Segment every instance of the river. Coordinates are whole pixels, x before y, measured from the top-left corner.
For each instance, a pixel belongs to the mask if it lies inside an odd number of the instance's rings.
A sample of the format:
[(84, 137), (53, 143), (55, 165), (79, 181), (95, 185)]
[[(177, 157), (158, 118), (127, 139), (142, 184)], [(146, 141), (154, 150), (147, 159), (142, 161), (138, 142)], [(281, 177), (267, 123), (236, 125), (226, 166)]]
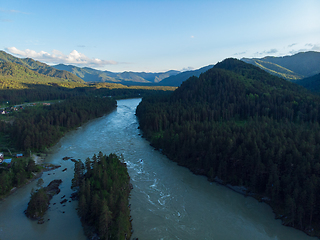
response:
[[(44, 186), (54, 179), (62, 179), (64, 183), (60, 185), (61, 192), (51, 200), (50, 208), (45, 216), (45, 223), (41, 225), (25, 217), (23, 212), (27, 207), (32, 187), (36, 189), (36, 181), (24, 186), (0, 203), (0, 240), (25, 239), (67, 240), (72, 239), (82, 240), (86, 239), (76, 212), (77, 201), (70, 201), (72, 190), (70, 189), (74, 166), (73, 162), (61, 160), (66, 156), (85, 161), (86, 157), (92, 157), (94, 153), (101, 151), (105, 154), (114, 153), (123, 155), (128, 167), (129, 174), (134, 188), (131, 193), (131, 211), (134, 232), (133, 237), (137, 237), (141, 240), (166, 239), (184, 239), (246, 240), (250, 239), (261, 240), (309, 240), (314, 239), (302, 232), (282, 225), (280, 220), (275, 220), (271, 209), (266, 203), (261, 203), (250, 197), (246, 197), (218, 184), (208, 182), (205, 177), (194, 175), (187, 169), (172, 162), (159, 152), (153, 149), (141, 135), (135, 114), (135, 110), (141, 99), (118, 100), (118, 108), (108, 115), (90, 122), (63, 137), (48, 156), (45, 162), (61, 165), (61, 168), (43, 174)], [(64, 195), (69, 200), (65, 204), (61, 204)]]

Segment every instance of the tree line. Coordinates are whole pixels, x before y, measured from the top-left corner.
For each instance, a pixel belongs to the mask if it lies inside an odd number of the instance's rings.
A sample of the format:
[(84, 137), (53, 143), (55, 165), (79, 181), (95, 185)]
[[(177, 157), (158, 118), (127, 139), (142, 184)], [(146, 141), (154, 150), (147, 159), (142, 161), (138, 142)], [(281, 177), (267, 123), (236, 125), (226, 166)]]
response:
[[(67, 132), (94, 118), (100, 117), (104, 114), (116, 108), (116, 101), (110, 98), (92, 97), (73, 97), (49, 106), (37, 107), (29, 107), (20, 112), (15, 114), (13, 122), (0, 121), (0, 131), (2, 135), (6, 135), (7, 143), (7, 147), (21, 151), (25, 151), (28, 155), (30, 150), (35, 151), (43, 151), (54, 144)], [(5, 195), (14, 187), (20, 186), (33, 177), (32, 172), (40, 171), (40, 167), (35, 165), (34, 160), (27, 158), (17, 160), (13, 160), (9, 168), (6, 163), (2, 163), (0, 170), (0, 195)]]
[(74, 177), (72, 180), (72, 188), (77, 190), (79, 200), (78, 207), (78, 213), (83, 223), (91, 227), (93, 232), (97, 233), (101, 239), (130, 239), (131, 235), (131, 225), (129, 203), (129, 197), (132, 186), (130, 183), (130, 178), (127, 171), (126, 164), (122, 162), (120, 157), (114, 154), (106, 155), (99, 151), (98, 157), (95, 153), (91, 159), (87, 158), (84, 163), (80, 160), (75, 163), (75, 168)]
[(0, 131), (9, 134), (11, 141), (17, 149), (25, 151), (33, 150), (34, 151), (41, 151), (57, 142), (64, 134), (66, 132), (77, 127), (91, 119), (97, 118), (110, 111), (116, 108), (116, 101), (110, 98), (90, 97), (81, 96), (77, 97), (73, 97), (60, 102), (60, 103), (51, 104), (50, 106), (36, 107), (28, 107), (15, 116), (13, 123), (0, 122)]
[(2, 164), (0, 170), (0, 196), (3, 196), (7, 194), (12, 188), (17, 187), (22, 185), (28, 180), (34, 177), (33, 172), (38, 172), (42, 169), (40, 167), (36, 165), (34, 160), (30, 158), (23, 158), (18, 161), (13, 161), (10, 168), (7, 168), (7, 164), (5, 163)]
[(23, 83), (25, 89), (12, 89), (11, 87), (8, 89), (0, 89), (0, 103), (3, 104), (7, 102), (12, 105), (20, 104), (26, 102), (42, 101), (57, 100), (62, 100), (67, 99), (71, 97), (82, 96), (109, 96), (118, 99), (131, 98), (155, 95), (156, 94), (166, 94), (168, 90), (170, 92), (174, 89), (171, 87), (154, 87), (132, 86), (128, 87), (123, 85), (117, 84), (105, 84), (101, 83), (93, 84), (89, 84), (86, 86), (63, 87), (56, 83), (39, 84)]
[(320, 197), (320, 131), (319, 123), (320, 98), (309, 93), (297, 85), (268, 74), (262, 70), (235, 59), (227, 59), (199, 77), (193, 77), (187, 80), (170, 97), (144, 98), (136, 110), (140, 125), (145, 137), (150, 140), (152, 145), (162, 150), (169, 158), (190, 169), (195, 173), (206, 175), (210, 181), (216, 180), (228, 184), (243, 186), (257, 197), (266, 201), (271, 205), (278, 216), (282, 218), (284, 224), (301, 229), (311, 235), (316, 235), (320, 236), (318, 226), (320, 222), (320, 208), (318, 204)]

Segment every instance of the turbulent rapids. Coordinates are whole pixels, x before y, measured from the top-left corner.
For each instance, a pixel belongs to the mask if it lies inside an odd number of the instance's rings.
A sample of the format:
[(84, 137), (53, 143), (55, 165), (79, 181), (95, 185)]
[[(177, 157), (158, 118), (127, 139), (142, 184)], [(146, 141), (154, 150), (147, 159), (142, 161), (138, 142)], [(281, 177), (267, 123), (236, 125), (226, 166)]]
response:
[(294, 229), (282, 226), (280, 220), (275, 220), (271, 209), (268, 205), (261, 203), (250, 197), (245, 197), (223, 186), (209, 182), (203, 177), (192, 174), (188, 169), (179, 166), (151, 147), (147, 141), (142, 137), (135, 114), (135, 110), (141, 99), (118, 100), (118, 109), (108, 115), (92, 121), (75, 131), (68, 134), (52, 149), (53, 153), (47, 157), (46, 162), (61, 165), (61, 168), (45, 173), (42, 177), (45, 185), (54, 179), (62, 179), (61, 192), (52, 198), (50, 208), (45, 216), (45, 223), (40, 225), (24, 216), (24, 211), (30, 198), (31, 189), (36, 187), (36, 181), (20, 189), (0, 204), (0, 239), (86, 239), (83, 233), (82, 227), (76, 211), (76, 202), (66, 202), (65, 207), (59, 203), (63, 194), (69, 199), (72, 193), (70, 188), (74, 165), (72, 161), (62, 160), (65, 156), (84, 160), (97, 152), (122, 154), (127, 165), (133, 186), (130, 199), (133, 230), (133, 237), (140, 240), (149, 239), (199, 239), (234, 240), (260, 239), (297, 240), (312, 239), (302, 232)]

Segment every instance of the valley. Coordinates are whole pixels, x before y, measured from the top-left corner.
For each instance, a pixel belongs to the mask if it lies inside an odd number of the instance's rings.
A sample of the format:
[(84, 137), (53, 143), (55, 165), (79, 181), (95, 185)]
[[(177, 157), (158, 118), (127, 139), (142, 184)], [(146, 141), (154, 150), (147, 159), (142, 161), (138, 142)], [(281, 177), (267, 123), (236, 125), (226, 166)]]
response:
[[(167, 156), (170, 161), (170, 168), (178, 167), (173, 176), (177, 177), (183, 169), (174, 162), (191, 170), (192, 179), (202, 179), (197, 188), (203, 185), (211, 194), (224, 194), (211, 191), (213, 181), (234, 189), (242, 189), (241, 193), (268, 204), (276, 214), (267, 216), (279, 218), (283, 225), (299, 229), (311, 236), (320, 236), (318, 203), (319, 197), (320, 144), (319, 125), (320, 98), (317, 94), (317, 75), (295, 81), (306, 88), (266, 72), (266, 65), (259, 68), (240, 60), (230, 58), (213, 65), (194, 71), (164, 73), (161, 77), (156, 74), (130, 73), (124, 81), (133, 84), (133, 79), (141, 79), (131, 86), (106, 82), (88, 82), (65, 70), (52, 70), (50, 66), (28, 59), (18, 59), (1, 52), (0, 79), (2, 86), (0, 98), (4, 106), (27, 105), (34, 101), (56, 102), (45, 106), (22, 109), (1, 118), (0, 124), (2, 151), (11, 148), (25, 153), (40, 152), (54, 156), (47, 158), (45, 162), (61, 164), (61, 159), (50, 149), (66, 149), (63, 154), (76, 156), (80, 159), (101, 151), (109, 153), (123, 154), (132, 183), (139, 191), (133, 190), (132, 194), (140, 195), (132, 203), (133, 229), (137, 229), (133, 236), (143, 240), (162, 235), (170, 237), (175, 232), (181, 237), (188, 239), (204, 232), (203, 239), (209, 239), (216, 234), (224, 236), (216, 227), (213, 232), (206, 232), (199, 226), (205, 210), (199, 208), (200, 215), (190, 222), (190, 203), (186, 203), (182, 210), (177, 204), (184, 201), (165, 185), (166, 180), (157, 176), (164, 175), (168, 168), (160, 172), (144, 169), (160, 163), (150, 159), (160, 157), (161, 167)], [(22, 165), (14, 169), (0, 168), (1, 194), (7, 194), (18, 181), (24, 183), (28, 178), (22, 170)], [(66, 136), (82, 132), (85, 136), (79, 136), (72, 145), (59, 143)], [(91, 122), (101, 122), (95, 131), (97, 136), (82, 131), (82, 126), (86, 126), (90, 127)], [(62, 163), (68, 174), (66, 188), (70, 186), (73, 165)], [(212, 204), (211, 200), (202, 204), (213, 211), (221, 208), (221, 202)], [(254, 227), (248, 232), (242, 230), (238, 232), (245, 240), (248, 233), (259, 235), (259, 231)], [(111, 143), (121, 131), (130, 135), (122, 136), (129, 145), (125, 145), (121, 140)], [(231, 214), (235, 222), (239, 218), (227, 206), (225, 215)], [(148, 146), (146, 155), (140, 155), (145, 147), (133, 141), (141, 141)], [(145, 77), (157, 84), (164, 82), (167, 86), (157, 86), (145, 82)], [(163, 210), (161, 220), (149, 212)], [(247, 203), (237, 194), (240, 208)], [(294, 234), (285, 232), (279, 239), (287, 239), (288, 234), (293, 238)], [(170, 226), (160, 227), (168, 221), (175, 228), (168, 230)], [(41, 236), (42, 227), (36, 227), (40, 232), (27, 234)], [(244, 226), (255, 225), (256, 217)], [(193, 192), (188, 198), (198, 201)], [(136, 225), (143, 224), (150, 228), (144, 229)], [(88, 149), (84, 144), (93, 142)], [(300, 69), (299, 77), (305, 77)], [(73, 219), (78, 215), (73, 210)], [(99, 185), (91, 186), (100, 190)], [(71, 190), (66, 190), (66, 194), (71, 194)], [(82, 152), (79, 146), (87, 150)], [(26, 191), (22, 191), (26, 200)], [(212, 200), (212, 196), (203, 195)], [(135, 182), (140, 177), (141, 183)], [(287, 65), (288, 72), (293, 73)], [(166, 74), (172, 75), (165, 79)], [(146, 209), (141, 206), (151, 207)]]

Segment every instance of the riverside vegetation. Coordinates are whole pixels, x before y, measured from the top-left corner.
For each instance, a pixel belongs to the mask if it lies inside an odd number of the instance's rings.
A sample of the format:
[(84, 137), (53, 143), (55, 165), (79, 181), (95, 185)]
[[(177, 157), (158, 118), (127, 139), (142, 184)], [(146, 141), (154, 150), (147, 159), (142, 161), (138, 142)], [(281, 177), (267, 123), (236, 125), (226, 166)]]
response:
[[(166, 91), (160, 91), (140, 89), (113, 89), (101, 88), (97, 89), (91, 88), (72, 89), (62, 88), (58, 86), (46, 87), (39, 85), (32, 89), (16, 90), (2, 90), (0, 97), (7, 102), (6, 96), (11, 102), (48, 100), (56, 99), (50, 106), (39, 104), (2, 116), (0, 123), (0, 139), (2, 151), (9, 149), (13, 151), (24, 151), (26, 156), (30, 152), (46, 152), (49, 147), (53, 145), (67, 132), (94, 118), (100, 117), (116, 108), (115, 98), (140, 97), (157, 93), (166, 94)], [(99, 199), (99, 205), (93, 205), (104, 213), (105, 218), (99, 216), (99, 225), (96, 229), (103, 240), (105, 235), (110, 239), (129, 239), (131, 235), (130, 213), (128, 199), (130, 188), (129, 181), (126, 170), (125, 164), (118, 162), (118, 156), (112, 155), (108, 157), (103, 157), (104, 161), (98, 164), (108, 163), (99, 167), (99, 173), (103, 172), (108, 174), (108, 186), (103, 191), (103, 197), (110, 196), (104, 199)], [(38, 176), (35, 172), (41, 172), (42, 166), (35, 164), (34, 160), (27, 157), (13, 160), (10, 167), (3, 164), (0, 170), (0, 196), (5, 197), (12, 188), (21, 186), (29, 180)], [(32, 218), (41, 218), (45, 212), (50, 198), (45, 187), (32, 192), (29, 205), (26, 214)], [(94, 176), (87, 172), (82, 179), (88, 183), (93, 179), (97, 182), (100, 175)], [(96, 204), (96, 195), (97, 187), (93, 184), (92, 189), (93, 196), (90, 201), (86, 198), (87, 204)], [(88, 216), (80, 215), (82, 220), (86, 220), (87, 224), (92, 224), (92, 215)], [(80, 190), (79, 195), (79, 203), (83, 203)], [(99, 165), (94, 165), (93, 171)], [(105, 186), (103, 181), (100, 186)], [(79, 189), (82, 190), (80, 182)], [(107, 97), (112, 95), (116, 97)]]
[(13, 161), (11, 164), (11, 167), (9, 168), (6, 163), (1, 164), (2, 168), (0, 168), (0, 198), (1, 198), (7, 195), (10, 191), (12, 188), (20, 186), (24, 184), (30, 179), (34, 178), (34, 173), (37, 173), (41, 171), (41, 167), (38, 165), (36, 165), (34, 160), (30, 158), (21, 158), (17, 161)]
[(79, 201), (78, 206), (78, 213), (86, 230), (86, 234), (90, 237), (96, 233), (100, 239), (130, 239), (132, 230), (130, 217), (129, 200), (130, 191), (132, 187), (125, 163), (115, 154), (105, 155), (100, 151), (97, 157), (95, 154), (92, 159), (87, 158), (84, 164), (81, 160), (75, 163), (75, 168), (74, 177), (72, 180), (72, 188), (76, 189)]
[(45, 213), (49, 207), (50, 199), (51, 201), (52, 197), (60, 192), (59, 186), (62, 182), (62, 180), (54, 180), (50, 182), (50, 184), (46, 187), (41, 187), (35, 191), (32, 191), (29, 203), (27, 209), (25, 213), (28, 217), (35, 220), (39, 220), (38, 224), (39, 223), (43, 223), (43, 219), (42, 219)]
[[(16, 150), (23, 151), (27, 154), (31, 151), (44, 151), (49, 147), (56, 143), (65, 133), (77, 127), (91, 119), (102, 116), (116, 107), (116, 101), (108, 98), (82, 97), (74, 97), (49, 106), (35, 107), (30, 107), (14, 115), (12, 122), (4, 121), (0, 121), (0, 130), (2, 138), (8, 139), (6, 146), (2, 145), (2, 150), (10, 147)], [(10, 168), (3, 165), (0, 171), (0, 195), (5, 196), (14, 187), (21, 186), (29, 179), (34, 177), (33, 172), (37, 172), (41, 171), (41, 166), (35, 165), (34, 159), (24, 158), (12, 162)]]
[[(319, 108), (320, 104), (319, 97), (312, 95), (302, 88), (270, 75), (255, 67), (233, 59), (227, 59), (199, 77), (193, 77), (185, 82), (172, 94), (161, 91), (162, 97), (145, 97), (137, 110), (141, 129), (154, 146), (161, 148), (166, 155), (181, 165), (189, 167), (194, 173), (207, 175), (208, 179), (245, 187), (248, 193), (254, 193), (256, 197), (267, 201), (285, 224), (301, 229), (311, 235), (319, 236), (320, 209), (317, 203), (320, 198), (319, 184), (320, 164)], [(98, 84), (84, 83), (62, 71), (55, 75), (53, 70), (46, 78), (41, 68), (35, 71), (13, 64), (0, 65), (0, 102), (11, 105), (26, 102), (45, 100), (58, 100), (62, 102), (39, 108), (31, 107), (0, 121), (0, 139), (8, 141), (2, 141), (2, 150), (8, 147), (27, 151), (44, 151), (58, 140), (66, 132), (93, 118), (100, 116), (115, 108), (115, 100), (105, 96), (111, 96), (120, 98), (150, 96), (158, 92), (135, 87), (131, 88), (122, 85), (102, 83)], [(10, 168), (0, 168), (1, 191), (7, 193), (13, 187), (23, 183), (38, 169), (33, 169), (34, 161), (15, 161)], [(105, 236), (116, 236), (115, 225), (109, 223)], [(109, 104), (110, 108), (102, 109), (100, 104)], [(95, 195), (90, 196), (88, 202), (96, 199)], [(113, 219), (115, 213), (108, 206)], [(95, 188), (89, 184), (85, 179), (86, 185)], [(24, 128), (15, 123), (20, 122)]]
[(320, 209), (318, 203), (320, 199), (320, 98), (310, 93), (298, 85), (269, 74), (259, 68), (235, 59), (226, 59), (198, 77), (191, 77), (169, 96), (154, 98), (144, 98), (136, 110), (140, 125), (145, 137), (157, 148), (162, 149), (163, 153), (180, 165), (187, 167), (197, 174), (203, 174), (211, 181), (216, 180), (224, 184), (229, 184), (243, 187), (248, 194), (253, 194), (258, 198), (269, 203), (278, 217), (282, 219), (283, 224), (300, 229), (313, 236), (320, 236)]
[[(35, 152), (46, 152), (49, 147), (54, 145), (65, 133), (78, 127), (88, 121), (95, 118), (100, 117), (116, 108), (116, 98), (124, 98), (148, 96), (157, 93), (166, 94), (166, 91), (161, 91), (141, 89), (121, 89), (95, 88), (87, 87), (71, 89), (58, 86), (32, 85), (27, 89), (13, 89), (0, 90), (0, 102), (2, 102), (4, 107), (15, 106), (12, 104), (24, 103), (25, 106), (31, 101), (52, 101), (55, 103), (48, 106), (39, 105), (30, 107), (26, 107), (22, 110), (1, 116), (0, 123), (0, 151), (6, 151), (9, 147), (12, 152), (19, 151), (24, 151), (25, 155), (29, 155), (30, 151)], [(18, 161), (13, 160), (10, 168), (4, 167), (5, 163), (0, 170), (0, 196), (2, 197), (9, 193), (12, 188), (23, 185), (29, 179), (35, 176), (31, 173), (41, 171), (40, 166), (35, 166), (33, 159), (25, 158)]]

